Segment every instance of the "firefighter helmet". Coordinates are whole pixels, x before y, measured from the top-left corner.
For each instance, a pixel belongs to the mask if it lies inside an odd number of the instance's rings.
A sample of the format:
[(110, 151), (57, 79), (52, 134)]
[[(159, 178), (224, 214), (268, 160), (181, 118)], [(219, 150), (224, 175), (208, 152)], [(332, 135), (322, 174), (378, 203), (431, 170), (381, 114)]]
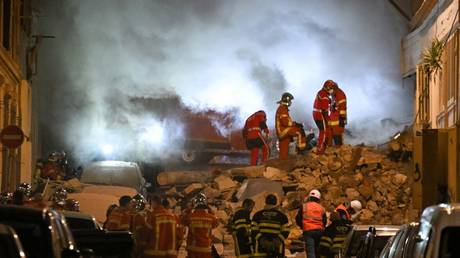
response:
[(286, 92), (282, 94), (281, 99), (281, 100), (276, 103), (281, 104), (283, 104), (289, 106), (291, 105), (293, 99), (294, 99), (293, 95), (288, 92)]
[(358, 200), (353, 200), (352, 202), (351, 200), (350, 207), (353, 208), (354, 211), (357, 212), (361, 211), (362, 207), (362, 205), (360, 201)]
[(65, 199), (65, 204), (64, 209), (70, 211), (80, 211), (80, 208), (79, 201), (78, 201), (74, 199), (67, 199), (66, 201)]
[(16, 190), (22, 191), (24, 195), (26, 198), (30, 198), (32, 194), (32, 186), (28, 183), (21, 183), (17, 188)]
[(202, 193), (199, 193), (193, 200), (193, 206), (194, 208), (203, 207), (207, 207), (207, 200), (206, 196)]
[(319, 190), (315, 189), (311, 190), (309, 193), (309, 197), (313, 197), (319, 199), (321, 199), (321, 194)]
[(9, 192), (3, 192), (2, 194), (1, 192), (0, 199), (0, 204), (5, 204), (3, 205), (10, 204), (12, 202), (13, 194)]
[(132, 197), (132, 201), (137, 211), (141, 211), (145, 209), (147, 203), (145, 198), (140, 194), (136, 194), (136, 195)]
[(60, 202), (64, 203), (67, 198), (67, 191), (63, 188), (58, 188), (53, 195), (53, 202), (56, 203), (60, 203)]
[(336, 87), (337, 84), (332, 80), (329, 80), (325, 81), (323, 85), (323, 89), (327, 90), (325, 91), (329, 91), (331, 90), (335, 87)]

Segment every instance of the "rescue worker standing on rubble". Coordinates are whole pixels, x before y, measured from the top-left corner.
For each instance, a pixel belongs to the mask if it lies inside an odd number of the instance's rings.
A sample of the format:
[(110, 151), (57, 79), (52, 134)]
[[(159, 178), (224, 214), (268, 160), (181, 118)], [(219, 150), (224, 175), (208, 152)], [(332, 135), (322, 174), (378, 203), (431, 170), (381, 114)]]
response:
[(302, 124), (293, 121), (289, 114), (289, 108), (294, 98), (292, 94), (286, 92), (282, 94), (281, 100), (277, 102), (279, 105), (276, 112), (275, 121), (276, 133), (278, 138), (279, 144), (279, 159), (286, 159), (288, 155), (289, 151), (289, 144), (296, 136), (297, 140), (297, 149), (300, 153), (306, 149), (306, 136)]
[(290, 227), (288, 217), (281, 211), (277, 207), (277, 196), (270, 194), (266, 197), (265, 202), (266, 206), (261, 210), (254, 214), (252, 222), (251, 231), (254, 244), (254, 255), (251, 257), (278, 258), (285, 258), (285, 241), (289, 235), (290, 231)]
[(305, 242), (305, 247), (308, 258), (315, 258), (320, 256), (318, 255), (320, 239), (327, 223), (327, 218), (325, 210), (320, 203), (321, 195), (318, 190), (315, 189), (310, 191), (309, 195), (305, 198), (304, 203), (299, 209), (296, 218), (296, 224), (302, 228)]
[(242, 207), (236, 211), (232, 219), (232, 233), (235, 244), (235, 254), (237, 258), (248, 258), (252, 256), (253, 251), (251, 235), (251, 221), (250, 216), (255, 204), (253, 200), (249, 199), (245, 199), (243, 202)]
[(345, 126), (347, 123), (347, 109), (346, 96), (344, 92), (339, 88), (337, 83), (333, 81), (332, 89), (333, 91), (331, 101), (331, 105), (329, 126), (331, 127), (332, 137), (335, 146), (339, 146), (343, 145), (343, 135)]
[(346, 202), (341, 204), (336, 207), (335, 212), (337, 212), (340, 218), (349, 221), (349, 223), (353, 223), (351, 222), (358, 217), (362, 209), (362, 205), (360, 201), (358, 200), (353, 200), (350, 202)]
[(206, 197), (204, 194), (198, 194), (193, 200), (193, 210), (187, 210), (183, 218), (183, 224), (188, 227), (187, 246), (187, 251), (188, 253), (187, 258), (212, 258), (212, 229), (216, 227), (218, 222), (216, 217), (208, 211), (208, 207)]
[(130, 196), (122, 196), (119, 200), (119, 207), (114, 208), (114, 209), (110, 214), (107, 220), (106, 229), (110, 231), (131, 231), (132, 213), (132, 204)]
[(333, 212), (330, 216), (331, 224), (327, 226), (322, 237), (321, 238), (319, 246), (319, 253), (321, 258), (333, 258), (340, 254), (344, 247), (344, 243), (348, 233), (351, 229), (351, 227), (347, 220), (340, 218), (337, 212)]
[[(269, 151), (269, 147), (267, 142), (269, 133), (269, 130), (266, 123), (267, 120), (265, 111), (260, 110), (253, 114), (246, 120), (245, 125), (243, 129), (243, 137), (245, 140), (247, 148), (251, 151), (251, 158), (250, 165), (257, 165), (259, 154), (259, 149), (262, 148), (262, 163), (268, 159)], [(266, 135), (262, 135), (262, 130), (263, 132)]]
[(147, 243), (145, 248), (143, 257), (148, 258), (177, 258), (178, 252), (177, 239), (179, 221), (178, 217), (162, 205), (162, 199), (158, 196), (153, 196), (151, 201), (152, 209), (147, 218), (146, 224), (148, 231)]
[(327, 80), (324, 84), (321, 90), (316, 95), (313, 107), (313, 118), (319, 130), (319, 133), (317, 145), (317, 154), (323, 154), (325, 150), (327, 142), (328, 120), (329, 116), (330, 102), (329, 96), (332, 92), (332, 88), (335, 83), (331, 80)]

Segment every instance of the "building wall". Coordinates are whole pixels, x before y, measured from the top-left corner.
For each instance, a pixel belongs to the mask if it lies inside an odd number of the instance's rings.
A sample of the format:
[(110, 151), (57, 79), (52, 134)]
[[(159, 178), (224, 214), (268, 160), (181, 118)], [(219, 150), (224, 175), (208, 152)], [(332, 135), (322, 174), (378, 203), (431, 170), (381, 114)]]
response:
[[(30, 18), (29, 14), (25, 8), (30, 1), (24, 0), (0, 0), (0, 130), (8, 125), (16, 125), (20, 127), (28, 138), (30, 136), (31, 120), (31, 87), (25, 77), (25, 59), (30, 37)], [(1, 145), (0, 166), (0, 191), (12, 191), (21, 182), (30, 182), (32, 171), (32, 148), (31, 143), (26, 141), (21, 147), (12, 150)]]

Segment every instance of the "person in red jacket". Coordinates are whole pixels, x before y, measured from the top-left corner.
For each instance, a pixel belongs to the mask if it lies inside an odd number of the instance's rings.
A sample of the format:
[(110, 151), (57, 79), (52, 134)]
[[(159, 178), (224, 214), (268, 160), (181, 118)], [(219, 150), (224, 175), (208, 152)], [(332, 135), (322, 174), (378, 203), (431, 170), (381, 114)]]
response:
[(289, 144), (296, 136), (297, 140), (297, 148), (300, 153), (306, 149), (306, 141), (307, 141), (305, 132), (303, 129), (303, 125), (299, 123), (293, 121), (289, 114), (289, 107), (291, 103), (294, 98), (290, 93), (287, 92), (282, 95), (281, 101), (278, 101), (279, 106), (276, 112), (275, 122), (276, 132), (278, 137), (279, 143), (279, 159), (286, 159), (288, 155), (289, 149)]
[(193, 201), (194, 210), (186, 212), (185, 216), (183, 221), (184, 225), (188, 227), (187, 246), (187, 258), (212, 258), (212, 237), (211, 232), (213, 228), (217, 227), (218, 222), (216, 217), (208, 211), (207, 201), (205, 196), (203, 194), (199, 194)]
[(153, 196), (151, 201), (152, 205), (152, 211), (147, 216), (146, 223), (146, 227), (149, 234), (146, 239), (146, 244), (143, 253), (145, 258), (177, 258), (178, 252), (178, 240), (177, 236), (178, 232), (179, 220), (177, 216), (175, 215), (161, 204), (161, 198), (158, 196)]
[(334, 83), (332, 80), (327, 80), (324, 84), (322, 88), (317, 94), (314, 102), (313, 109), (313, 118), (319, 130), (319, 134), (317, 146), (317, 153), (320, 154), (324, 153), (326, 147), (327, 141), (326, 136), (328, 128), (328, 121), (329, 115), (330, 101), (329, 96), (332, 91), (332, 87)]
[[(269, 130), (266, 123), (267, 120), (265, 111), (260, 110), (250, 116), (246, 121), (245, 125), (243, 129), (243, 138), (245, 139), (247, 148), (251, 151), (251, 160), (250, 165), (257, 165), (258, 158), (259, 154), (259, 149), (262, 148), (262, 162), (267, 161), (269, 152), (269, 147), (266, 139), (268, 139)], [(265, 136), (261, 134), (264, 132)]]
[(332, 131), (334, 143), (337, 146), (341, 146), (343, 143), (343, 135), (345, 126), (347, 123), (347, 101), (345, 93), (339, 88), (337, 83), (334, 82), (332, 87), (333, 91), (332, 96), (332, 101), (334, 109), (335, 114), (334, 115), (336, 118), (334, 122), (337, 124), (333, 127)]
[(319, 245), (321, 237), (326, 225), (327, 221), (327, 217), (324, 209), (320, 203), (321, 193), (315, 189), (310, 191), (309, 196), (305, 200), (304, 204), (300, 208), (297, 214), (296, 219), (296, 224), (302, 228), (305, 242), (305, 247), (308, 258), (313, 258), (318, 257)]

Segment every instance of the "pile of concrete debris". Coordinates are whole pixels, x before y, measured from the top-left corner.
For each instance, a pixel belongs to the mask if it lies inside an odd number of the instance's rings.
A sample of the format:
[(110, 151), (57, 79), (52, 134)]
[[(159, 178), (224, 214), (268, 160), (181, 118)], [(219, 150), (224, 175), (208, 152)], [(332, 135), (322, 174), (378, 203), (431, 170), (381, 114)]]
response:
[[(225, 240), (229, 237), (225, 227), (234, 210), (241, 205), (241, 201), (247, 198), (252, 198), (256, 203), (255, 211), (263, 208), (265, 196), (270, 193), (278, 195), (281, 202), (281, 207), (289, 216), (293, 225), (296, 212), (306, 194), (312, 189), (319, 189), (322, 194), (322, 205), (329, 211), (342, 202), (357, 199), (363, 203), (363, 209), (357, 223), (394, 224), (401, 224), (409, 221), (417, 212), (411, 211), (411, 190), (407, 173), (406, 164), (393, 162), (385, 155), (369, 147), (362, 146), (354, 147), (347, 145), (340, 148), (329, 148), (325, 155), (318, 156), (312, 153), (305, 156), (294, 156), (286, 160), (270, 160), (262, 166), (258, 166), (235, 168), (224, 171), (217, 170), (211, 171), (188, 171), (166, 172), (159, 174), (157, 178), (158, 184), (165, 188), (174, 185), (166, 191), (170, 204), (178, 209), (184, 206), (196, 193), (203, 192), (208, 197), (211, 207), (222, 224), (214, 232), (214, 236), (219, 239)], [(297, 239), (301, 234), (299, 227), (293, 226), (290, 239)]]

